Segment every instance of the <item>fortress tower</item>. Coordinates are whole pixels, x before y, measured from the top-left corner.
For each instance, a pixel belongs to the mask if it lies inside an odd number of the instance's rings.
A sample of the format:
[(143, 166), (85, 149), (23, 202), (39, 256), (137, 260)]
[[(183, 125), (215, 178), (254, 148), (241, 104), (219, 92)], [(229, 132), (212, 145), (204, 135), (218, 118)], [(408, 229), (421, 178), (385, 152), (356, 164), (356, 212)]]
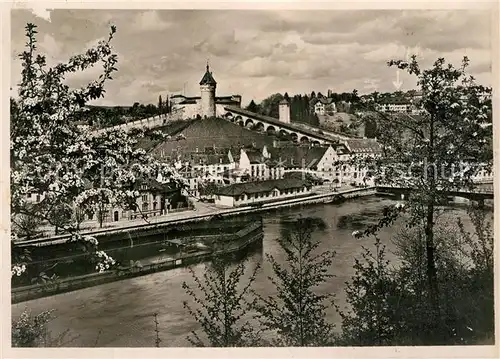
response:
[(201, 109), (200, 114), (202, 118), (209, 117), (215, 117), (216, 113), (215, 98), (216, 84), (217, 84), (213, 77), (211, 72), (209, 70), (209, 66), (207, 62), (206, 72), (200, 82), (201, 100)]
[(290, 106), (289, 102), (285, 99), (284, 99), (279, 102), (279, 121), (285, 123), (290, 123)]

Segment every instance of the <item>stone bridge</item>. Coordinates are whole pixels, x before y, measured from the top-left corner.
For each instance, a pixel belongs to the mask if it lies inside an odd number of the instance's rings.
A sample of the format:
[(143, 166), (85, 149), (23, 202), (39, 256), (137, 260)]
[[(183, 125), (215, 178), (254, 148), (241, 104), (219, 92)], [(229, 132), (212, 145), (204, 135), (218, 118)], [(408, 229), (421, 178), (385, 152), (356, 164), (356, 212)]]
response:
[(290, 123), (284, 123), (273, 117), (262, 115), (233, 106), (224, 106), (225, 113), (222, 117), (232, 122), (259, 132), (264, 132), (270, 135), (277, 135), (297, 143), (308, 143), (316, 145), (337, 143), (344, 140), (349, 139), (349, 137), (322, 132), (321, 130), (315, 131), (311, 129), (303, 128), (299, 125)]
[[(494, 192), (492, 188), (477, 188), (472, 191), (467, 189), (459, 190), (454, 190), (446, 191), (442, 193), (450, 197), (459, 197), (471, 200), (478, 201), (483, 201), (487, 199), (494, 199)], [(408, 187), (404, 188), (400, 187), (389, 186), (377, 186), (377, 192), (381, 193), (393, 193), (398, 195), (409, 196), (413, 189)]]

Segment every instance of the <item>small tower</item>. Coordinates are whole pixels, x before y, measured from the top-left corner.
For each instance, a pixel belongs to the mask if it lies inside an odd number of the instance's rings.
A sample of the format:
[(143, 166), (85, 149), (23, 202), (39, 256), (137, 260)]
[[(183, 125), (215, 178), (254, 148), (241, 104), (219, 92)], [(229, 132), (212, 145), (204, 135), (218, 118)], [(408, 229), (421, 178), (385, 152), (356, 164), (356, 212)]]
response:
[(279, 121), (285, 123), (290, 123), (290, 106), (289, 102), (285, 99), (284, 99), (279, 102)]
[(213, 77), (211, 72), (209, 70), (209, 66), (207, 62), (206, 72), (200, 82), (201, 100), (201, 109), (200, 114), (202, 118), (209, 117), (215, 117), (216, 113), (215, 100), (216, 82)]

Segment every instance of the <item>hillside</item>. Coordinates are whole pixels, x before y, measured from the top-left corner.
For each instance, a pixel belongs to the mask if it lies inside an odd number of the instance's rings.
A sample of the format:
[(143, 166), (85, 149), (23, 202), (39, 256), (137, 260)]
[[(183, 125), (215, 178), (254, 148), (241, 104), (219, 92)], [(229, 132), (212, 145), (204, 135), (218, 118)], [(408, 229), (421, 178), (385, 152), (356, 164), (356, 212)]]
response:
[[(178, 134), (184, 129), (188, 127), (194, 120), (177, 120), (169, 122), (163, 126), (155, 129), (151, 132), (159, 131), (158, 130), (173, 137)], [(164, 140), (158, 139), (153, 139), (149, 136), (146, 136), (138, 141), (137, 147), (143, 148), (147, 151), (151, 150), (151, 149), (160, 144)]]
[(254, 144), (258, 147), (262, 147), (266, 145), (270, 148), (273, 144), (273, 137), (255, 132), (225, 120), (216, 118), (212, 119), (194, 120), (186, 127), (176, 133), (176, 137), (182, 135), (183, 139), (176, 140), (175, 137), (168, 141), (164, 141), (155, 148), (155, 151), (163, 151), (167, 153), (171, 152), (175, 149), (180, 151), (193, 152), (197, 149), (202, 151), (206, 148), (224, 148), (246, 146)]
[(363, 137), (364, 135), (364, 122), (354, 115), (344, 112), (338, 112), (333, 115), (318, 115), (319, 121), (319, 127), (336, 132), (343, 133), (347, 135), (351, 135)]

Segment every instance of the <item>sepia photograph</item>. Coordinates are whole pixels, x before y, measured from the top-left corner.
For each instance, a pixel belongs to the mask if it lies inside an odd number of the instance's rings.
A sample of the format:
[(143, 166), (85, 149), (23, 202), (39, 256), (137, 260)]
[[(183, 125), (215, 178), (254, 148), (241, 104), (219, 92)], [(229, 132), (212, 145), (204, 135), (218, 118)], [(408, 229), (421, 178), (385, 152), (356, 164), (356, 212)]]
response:
[(298, 347), (495, 346), (493, 209), (494, 205), (493, 72), (498, 36), (498, 13), (486, 7), (455, 9), (147, 9), (53, 8), (11, 8), (10, 16), (10, 83), (10, 110), (10, 202), (4, 213), (10, 212), (10, 303), (4, 303), (11, 314), (11, 348), (95, 348)]

